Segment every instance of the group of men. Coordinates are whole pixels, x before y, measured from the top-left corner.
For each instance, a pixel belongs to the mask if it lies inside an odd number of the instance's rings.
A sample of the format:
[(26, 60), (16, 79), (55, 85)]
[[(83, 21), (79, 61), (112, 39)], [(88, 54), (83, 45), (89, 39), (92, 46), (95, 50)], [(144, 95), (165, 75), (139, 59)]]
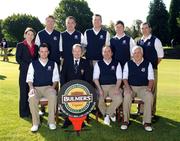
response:
[[(114, 37), (110, 38), (108, 31), (102, 29), (102, 17), (96, 13), (92, 18), (93, 28), (85, 31), (84, 35), (75, 29), (76, 25), (76, 21), (74, 17), (70, 16), (66, 18), (66, 31), (61, 33), (54, 29), (55, 20), (53, 16), (48, 16), (46, 19), (46, 27), (41, 31), (39, 31), (34, 42), (39, 46), (39, 59), (30, 64), (26, 80), (30, 87), (29, 98), (29, 103), (33, 125), (31, 129), (34, 132), (38, 130), (40, 124), (38, 104), (41, 97), (43, 96), (48, 99), (48, 108), (49, 114), (48, 118), (49, 128), (52, 130), (56, 129), (55, 118), (54, 118), (57, 102), (57, 92), (55, 89), (59, 81), (61, 86), (70, 81), (76, 79), (84, 80), (96, 86), (98, 94), (98, 107), (104, 117), (104, 124), (110, 125), (110, 120), (116, 121), (116, 108), (120, 106), (123, 102), (123, 109), (124, 121), (120, 129), (125, 130), (128, 128), (132, 99), (136, 96), (140, 97), (144, 102), (143, 121), (144, 129), (147, 131), (152, 131), (151, 122), (151, 118), (155, 113), (155, 109), (156, 105), (153, 106), (154, 101), (156, 101), (156, 95), (154, 91), (156, 87), (154, 81), (157, 81), (157, 75), (154, 78), (154, 73), (157, 74), (157, 66), (160, 61), (163, 57), (163, 52), (162, 45), (159, 39), (151, 35), (151, 29), (149, 23), (143, 23), (141, 26), (143, 36), (136, 44), (132, 38), (125, 34), (124, 29), (124, 23), (118, 20), (114, 27), (117, 34)], [(111, 97), (112, 101), (110, 106), (106, 106), (104, 99), (108, 96)], [(82, 56), (83, 53), (84, 59)]]

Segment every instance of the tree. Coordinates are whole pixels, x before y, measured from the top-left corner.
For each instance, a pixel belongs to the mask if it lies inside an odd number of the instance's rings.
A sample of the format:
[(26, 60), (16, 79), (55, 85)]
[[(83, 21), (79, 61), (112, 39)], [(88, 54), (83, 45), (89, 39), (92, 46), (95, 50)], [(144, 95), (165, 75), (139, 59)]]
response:
[(110, 24), (107, 26), (103, 26), (107, 28), (103, 28), (105, 29), (109, 32), (111, 37), (115, 35), (116, 33), (114, 28), (115, 24), (113, 21), (110, 21)]
[(54, 13), (55, 19), (56, 17), (56, 22), (57, 28), (61, 31), (65, 30), (66, 29), (65, 24), (65, 20), (67, 16), (74, 16), (76, 19), (77, 24), (76, 29), (82, 32), (83, 33), (86, 29), (91, 27), (92, 25), (92, 19), (93, 13), (91, 12), (87, 2), (83, 0), (62, 0), (59, 4), (59, 6), (55, 9)]
[(180, 0), (171, 0), (169, 12), (169, 21), (170, 35), (171, 39), (175, 39), (180, 45)]
[(130, 27), (126, 26), (125, 28), (125, 32), (127, 35), (132, 37), (132, 31)]
[(163, 45), (166, 45), (170, 43), (169, 37), (168, 20), (169, 16), (167, 11), (166, 8), (165, 3), (164, 5), (163, 0), (153, 0), (153, 2), (150, 2), (149, 16), (148, 14), (147, 19), (147, 20), (150, 24), (152, 28), (152, 33), (162, 41)]
[(38, 31), (44, 28), (40, 21), (39, 20), (39, 19), (33, 16), (24, 14), (20, 15), (22, 14), (13, 14), (13, 15), (6, 18), (3, 22), (3, 33), (5, 37), (8, 41), (14, 42), (18, 42), (23, 40), (23, 38), (24, 32), (27, 27), (31, 27), (35, 29), (35, 31)]
[(142, 22), (141, 20), (137, 19), (136, 20), (135, 19), (131, 28), (132, 32), (132, 36), (131, 34), (132, 38), (136, 38), (141, 36), (140, 26)]
[(3, 37), (2, 30), (2, 24), (3, 20), (0, 19), (0, 43)]

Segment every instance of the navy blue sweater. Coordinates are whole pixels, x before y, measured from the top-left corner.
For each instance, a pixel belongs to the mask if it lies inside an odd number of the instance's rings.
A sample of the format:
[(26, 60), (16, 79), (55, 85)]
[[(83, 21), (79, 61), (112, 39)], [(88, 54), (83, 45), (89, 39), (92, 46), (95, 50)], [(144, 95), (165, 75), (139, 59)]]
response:
[(59, 48), (60, 34), (62, 34), (58, 31), (54, 30), (53, 31), (50, 35), (44, 30), (42, 30), (38, 33), (40, 40), (41, 45), (43, 43), (47, 43), (49, 47), (50, 52), (49, 57), (50, 60), (55, 61), (59, 66), (60, 62), (60, 52)]
[(112, 60), (110, 64), (108, 66), (103, 60), (99, 60), (101, 61), (98, 61), (98, 65), (100, 69), (100, 73), (99, 80), (100, 84), (103, 85), (116, 84), (117, 79), (116, 76), (116, 71), (118, 63), (119, 62), (117, 62), (113, 60)]
[(105, 44), (106, 40), (106, 37), (107, 31), (101, 29), (97, 35), (94, 33), (93, 29), (89, 29), (86, 31), (87, 39), (87, 43), (86, 54), (86, 58), (90, 60), (102, 60), (103, 56), (102, 58), (102, 48)]
[(124, 66), (126, 62), (130, 60), (130, 37), (125, 35), (125, 36), (120, 39), (119, 39), (115, 37), (111, 38), (110, 43), (111, 48), (113, 52), (113, 57), (116, 61), (120, 62), (120, 63), (122, 67)]
[(51, 85), (53, 84), (52, 79), (53, 75), (54, 65), (55, 63), (54, 62), (49, 60), (46, 65), (47, 66), (43, 66), (39, 61), (40, 60), (35, 60), (37, 61), (33, 61), (32, 63), (34, 70), (34, 79), (33, 86), (46, 86)]
[(129, 61), (128, 62), (128, 71), (129, 69), (128, 77), (128, 81), (129, 85), (136, 86), (147, 86), (148, 84), (148, 70), (149, 62), (144, 60), (138, 67), (135, 62), (131, 60)]
[(78, 31), (74, 31), (73, 34), (70, 34), (66, 31), (65, 30), (62, 34), (62, 39), (63, 43), (62, 41), (63, 52), (62, 57), (65, 58), (63, 59), (68, 61), (72, 60), (73, 56), (72, 55), (72, 46), (75, 44), (80, 44), (81, 42), (81, 33)]
[(138, 41), (137, 44), (138, 45), (142, 47), (143, 49), (144, 55), (144, 59), (148, 60), (150, 63), (151, 61), (151, 63), (153, 67), (153, 69), (157, 69), (158, 61), (157, 51), (155, 49), (155, 45), (154, 47), (156, 37), (154, 36), (152, 36), (152, 37), (145, 42), (144, 42), (141, 40)]

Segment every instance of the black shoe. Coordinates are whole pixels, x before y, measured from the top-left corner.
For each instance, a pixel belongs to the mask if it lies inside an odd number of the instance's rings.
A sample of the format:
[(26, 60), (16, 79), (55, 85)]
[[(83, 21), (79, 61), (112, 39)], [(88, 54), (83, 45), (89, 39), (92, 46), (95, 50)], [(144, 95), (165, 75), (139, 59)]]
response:
[(20, 114), (20, 118), (31, 118), (31, 114), (30, 113), (28, 114)]
[(41, 107), (41, 111), (45, 113), (45, 107)]
[(71, 121), (70, 122), (68, 118), (66, 118), (64, 122), (62, 127), (60, 128), (66, 129), (64, 128), (68, 128), (68, 126), (70, 126), (72, 124)]
[(88, 124), (89, 124), (91, 120), (90, 119), (89, 115), (88, 114), (86, 120)]
[(83, 121), (82, 126), (82, 128), (86, 127), (86, 125)]
[(29, 118), (29, 116), (20, 116), (20, 118)]
[(160, 117), (156, 115), (152, 115), (152, 123), (154, 123), (158, 121)]

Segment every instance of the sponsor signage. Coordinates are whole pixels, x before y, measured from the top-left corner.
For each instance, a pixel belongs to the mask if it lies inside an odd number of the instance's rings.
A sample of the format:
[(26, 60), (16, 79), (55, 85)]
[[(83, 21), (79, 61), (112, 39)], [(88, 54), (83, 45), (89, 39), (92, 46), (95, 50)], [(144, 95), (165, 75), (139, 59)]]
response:
[(95, 91), (93, 87), (88, 83), (84, 81), (80, 80), (74, 80), (67, 83), (61, 87), (60, 92), (58, 96), (58, 98), (62, 112), (68, 116), (75, 117), (81, 117), (86, 115), (90, 112), (91, 112), (95, 105), (96, 97)]

